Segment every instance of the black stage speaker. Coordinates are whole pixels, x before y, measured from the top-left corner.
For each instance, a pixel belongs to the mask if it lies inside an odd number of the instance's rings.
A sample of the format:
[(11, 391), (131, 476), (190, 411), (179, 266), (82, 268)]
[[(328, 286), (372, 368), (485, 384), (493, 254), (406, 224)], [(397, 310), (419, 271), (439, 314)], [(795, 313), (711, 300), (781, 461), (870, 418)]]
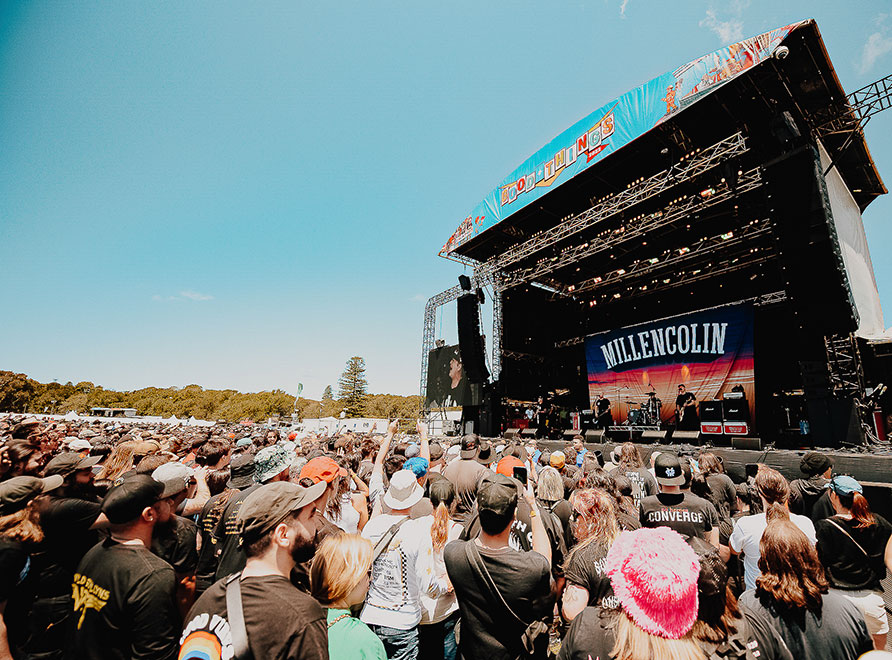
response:
[(666, 430), (657, 431), (653, 431), (647, 430), (642, 433), (640, 440), (645, 443), (657, 443), (662, 442), (665, 438), (666, 434)]
[(604, 434), (603, 430), (590, 429), (585, 431), (584, 437), (586, 442), (593, 443), (599, 443), (603, 442)]
[(760, 438), (756, 437), (741, 437), (735, 436), (731, 438), (732, 447), (735, 449), (741, 449), (757, 451), (762, 451), (762, 443)]
[(563, 433), (563, 439), (566, 441), (572, 441), (573, 438), (578, 435), (581, 435), (581, 432), (577, 431), (570, 429), (572, 430), (565, 430)]
[(458, 298), (458, 312), (457, 319), (458, 325), (459, 347), (463, 368), (469, 383), (483, 383), (490, 377), (485, 361), (485, 352), (480, 329), (479, 302), (477, 295), (469, 293)]
[(696, 443), (700, 435), (700, 431), (687, 431), (675, 430), (672, 436), (672, 441), (678, 443)]
[(766, 166), (765, 171), (768, 184), (768, 204), (787, 296), (792, 306), (796, 323), (806, 335), (847, 334), (856, 330), (859, 322), (830, 208), (829, 199), (817, 149), (811, 144), (806, 144)]

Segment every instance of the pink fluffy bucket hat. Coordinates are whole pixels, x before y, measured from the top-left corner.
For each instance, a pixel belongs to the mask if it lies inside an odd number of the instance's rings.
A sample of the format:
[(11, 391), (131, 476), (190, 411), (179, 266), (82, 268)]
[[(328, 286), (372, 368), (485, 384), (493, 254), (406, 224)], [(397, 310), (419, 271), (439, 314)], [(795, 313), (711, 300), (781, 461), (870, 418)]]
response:
[(628, 616), (642, 629), (651, 634), (670, 639), (682, 638), (692, 627), (698, 615), (698, 595), (697, 588), (700, 566), (697, 555), (678, 533), (668, 528), (656, 528), (622, 532), (611, 546), (606, 559), (606, 572), (610, 579), (614, 592)]

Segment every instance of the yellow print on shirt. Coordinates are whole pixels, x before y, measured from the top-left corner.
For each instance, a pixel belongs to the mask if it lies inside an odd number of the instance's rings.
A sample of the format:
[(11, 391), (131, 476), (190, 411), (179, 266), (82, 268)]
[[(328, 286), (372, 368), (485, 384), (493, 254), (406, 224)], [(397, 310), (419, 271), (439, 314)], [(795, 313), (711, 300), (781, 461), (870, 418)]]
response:
[(106, 605), (110, 594), (107, 589), (102, 588), (86, 576), (75, 573), (72, 585), (72, 595), (74, 602), (74, 612), (81, 612), (76, 629), (80, 629), (84, 620), (87, 609), (93, 609), (98, 612)]

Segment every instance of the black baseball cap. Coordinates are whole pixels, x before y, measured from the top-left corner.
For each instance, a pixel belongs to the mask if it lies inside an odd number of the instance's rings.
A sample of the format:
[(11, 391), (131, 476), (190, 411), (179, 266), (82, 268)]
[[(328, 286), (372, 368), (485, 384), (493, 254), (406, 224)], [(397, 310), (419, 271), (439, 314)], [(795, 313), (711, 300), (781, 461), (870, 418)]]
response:
[(42, 478), (27, 476), (19, 476), (0, 482), (0, 515), (9, 515), (24, 509), (31, 500), (44, 493), (61, 486), (64, 480), (59, 474)]
[(481, 441), (479, 444), (479, 448), (477, 453), (476, 460), (482, 464), (487, 465), (492, 462), (492, 445), (487, 441)]
[(659, 454), (656, 459), (654, 465), (654, 471), (657, 482), (662, 485), (673, 486), (681, 486), (685, 482), (683, 470), (679, 459), (675, 454), (664, 452)]
[(276, 482), (263, 485), (250, 493), (243, 501), (238, 513), (237, 518), (243, 543), (250, 543), (259, 539), (283, 520), (287, 515), (315, 502), (324, 494), (328, 484), (324, 481), (320, 481), (309, 488), (305, 488), (290, 482)]
[(58, 475), (65, 477), (81, 469), (91, 468), (102, 460), (103, 456), (94, 456), (82, 457), (78, 452), (66, 452), (58, 455), (51, 459), (45, 467), (43, 472), (45, 476)]
[(474, 459), (477, 455), (479, 444), (478, 437), (473, 434), (463, 435), (461, 439), (461, 444), (460, 459)]
[(478, 511), (482, 513), (487, 511), (499, 516), (505, 516), (511, 513), (516, 509), (518, 498), (517, 483), (512, 478), (497, 473), (484, 477), (477, 493), (477, 501)]
[(807, 452), (802, 457), (800, 463), (800, 471), (804, 474), (810, 477), (815, 475), (822, 474), (832, 467), (832, 460), (826, 454), (819, 452)]
[(119, 484), (112, 487), (101, 502), (101, 510), (112, 524), (121, 524), (133, 521), (140, 516), (143, 510), (159, 500), (164, 490), (164, 485), (146, 474), (137, 474), (126, 478)]

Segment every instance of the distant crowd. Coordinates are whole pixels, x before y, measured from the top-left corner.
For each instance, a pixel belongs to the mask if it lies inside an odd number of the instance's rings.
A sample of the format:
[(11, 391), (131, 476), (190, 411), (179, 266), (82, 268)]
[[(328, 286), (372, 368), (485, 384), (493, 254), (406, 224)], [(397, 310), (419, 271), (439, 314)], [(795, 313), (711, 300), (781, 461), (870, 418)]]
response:
[(801, 477), (790, 482), (776, 470), (761, 464), (737, 484), (727, 475), (718, 454), (705, 450), (692, 457), (652, 450), (645, 461), (638, 447), (626, 442), (605, 456), (577, 437), (557, 451), (520, 439), (445, 438), (431, 441), (423, 424), (404, 434), (394, 421), (384, 434), (343, 433), (332, 437), (242, 425), (199, 427), (43, 420), (0, 415), (0, 660), (134, 659), (257, 660), (283, 659), (502, 660), (559, 658), (585, 660), (848, 659), (883, 656), (889, 627), (881, 582), (892, 565), (892, 525), (871, 508), (858, 479), (835, 473), (829, 456), (814, 451), (801, 455)]

